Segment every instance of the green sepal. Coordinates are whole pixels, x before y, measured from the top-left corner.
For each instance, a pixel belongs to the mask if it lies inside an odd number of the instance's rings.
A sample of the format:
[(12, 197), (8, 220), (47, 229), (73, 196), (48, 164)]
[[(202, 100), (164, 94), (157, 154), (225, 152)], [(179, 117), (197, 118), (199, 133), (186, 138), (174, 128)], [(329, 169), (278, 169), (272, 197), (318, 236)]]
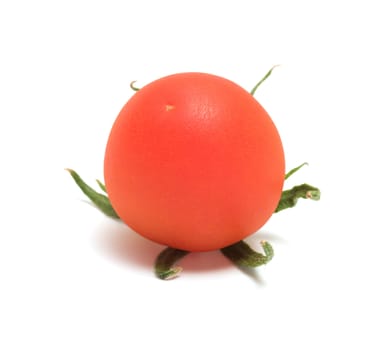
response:
[(140, 88), (139, 88), (134, 85), (136, 82), (137, 81), (132, 81), (130, 84), (130, 88), (134, 91), (136, 92), (140, 90)]
[(276, 209), (275, 208), (275, 213), (285, 209), (294, 207), (296, 204), (299, 198), (318, 200), (320, 199), (320, 191), (318, 188), (311, 186), (307, 184), (301, 184), (303, 185), (296, 186), (288, 190), (284, 190), (282, 193), (281, 198)]
[(172, 279), (179, 276), (179, 275), (182, 270), (182, 268), (178, 266), (174, 266), (178, 260), (179, 260), (188, 254), (190, 252), (174, 248), (167, 247), (160, 253), (156, 259), (154, 268), (155, 270), (155, 275), (159, 278), (163, 280), (167, 280)]
[(101, 190), (105, 192), (106, 194), (107, 192), (106, 186), (100, 181), (100, 180), (96, 179), (96, 181)]
[(77, 172), (71, 169), (66, 169), (70, 174), (75, 182), (82, 191), (96, 206), (99, 209), (106, 215), (112, 218), (119, 219), (118, 215), (113, 208), (107, 196), (99, 193), (85, 183), (78, 174)]
[(290, 170), (285, 176), (285, 180), (286, 180), (292, 175), (302, 168), (305, 165), (309, 165), (307, 164), (309, 163), (305, 162), (300, 165)]
[(241, 241), (221, 249), (220, 249), (223, 254), (235, 264), (239, 266), (250, 267), (254, 268), (268, 263), (274, 256), (274, 252), (272, 247), (270, 243), (263, 241), (261, 243), (265, 254), (260, 253), (253, 250), (248, 244), (241, 240)]
[(276, 67), (280, 65), (274, 65), (265, 75), (253, 88), (250, 92), (251, 95), (254, 95), (256, 91), (259, 87), (271, 74)]

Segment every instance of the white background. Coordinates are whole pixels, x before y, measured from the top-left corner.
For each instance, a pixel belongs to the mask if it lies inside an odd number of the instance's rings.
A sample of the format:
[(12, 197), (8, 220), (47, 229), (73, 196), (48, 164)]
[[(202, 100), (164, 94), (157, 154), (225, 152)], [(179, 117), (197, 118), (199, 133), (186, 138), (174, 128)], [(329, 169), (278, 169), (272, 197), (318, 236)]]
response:
[[(390, 14), (388, 1), (283, 1), (169, 1), (1, 1), (0, 8), (0, 177), (1, 182), (0, 259), (0, 349), (220, 349), (226, 348), (305, 349), (390, 349), (391, 284), (389, 179), (390, 143)], [(129, 81), (138, 80), (139, 87), (166, 74), (184, 71), (203, 71), (227, 77), (249, 90), (273, 64), (282, 64), (255, 95), (276, 122), (284, 143), (288, 169), (306, 161), (310, 164), (289, 180), (288, 186), (306, 182), (322, 188), (322, 199), (318, 202), (301, 201), (296, 208), (275, 215), (260, 232), (249, 238), (250, 243), (267, 238), (275, 247), (275, 257), (270, 264), (249, 275), (235, 268), (217, 252), (192, 254), (182, 261), (183, 275), (169, 283), (156, 279), (151, 271), (154, 258), (163, 247), (143, 239), (124, 226), (105, 217), (87, 202), (63, 168), (73, 167), (90, 183), (102, 176), (104, 148), (110, 128), (120, 109), (131, 95)]]

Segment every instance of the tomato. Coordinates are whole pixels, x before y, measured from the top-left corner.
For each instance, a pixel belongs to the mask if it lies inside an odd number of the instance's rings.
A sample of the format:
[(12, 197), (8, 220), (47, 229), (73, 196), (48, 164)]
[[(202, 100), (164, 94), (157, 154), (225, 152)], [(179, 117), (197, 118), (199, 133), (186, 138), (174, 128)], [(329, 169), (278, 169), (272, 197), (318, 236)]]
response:
[(273, 213), (281, 196), (285, 170), (284, 152), (279, 134), (272, 120), (264, 109), (251, 94), (236, 84), (224, 78), (204, 73), (179, 73), (159, 79), (147, 85), (134, 94), (119, 113), (110, 133), (105, 153), (104, 174), (107, 191), (111, 203), (121, 219), (139, 234), (155, 242), (179, 249), (190, 251), (205, 251), (219, 249), (239, 241), (261, 228)]

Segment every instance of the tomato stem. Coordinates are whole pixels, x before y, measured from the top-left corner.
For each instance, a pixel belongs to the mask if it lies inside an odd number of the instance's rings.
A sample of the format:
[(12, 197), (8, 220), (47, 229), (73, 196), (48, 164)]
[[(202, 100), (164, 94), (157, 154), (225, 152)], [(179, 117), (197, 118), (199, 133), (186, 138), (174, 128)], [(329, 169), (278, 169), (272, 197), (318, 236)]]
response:
[(259, 87), (271, 74), (274, 69), (280, 65), (274, 65), (266, 74), (253, 88), (250, 92), (251, 95), (254, 95), (256, 91)]
[(182, 250), (168, 247), (160, 253), (156, 259), (155, 264), (155, 273), (157, 277), (163, 280), (167, 280), (172, 279), (179, 276), (179, 275), (182, 270), (182, 268), (178, 266), (174, 266), (178, 260), (179, 260), (188, 254), (190, 252)]
[[(77, 172), (71, 169), (64, 169), (68, 171), (78, 186), (82, 191), (96, 206), (99, 209), (106, 215), (113, 218), (118, 219), (119, 217), (113, 208), (107, 196), (99, 193), (85, 183), (82, 179)], [(102, 184), (103, 186), (102, 190), (105, 190), (105, 186)]]
[(240, 241), (227, 247), (221, 249), (222, 253), (235, 264), (239, 266), (250, 267), (257, 267), (268, 263), (274, 256), (274, 252), (271, 244), (265, 241), (261, 241), (262, 246), (265, 254), (260, 253), (253, 250), (248, 244), (243, 241)]
[(288, 190), (282, 192), (281, 198), (275, 211), (275, 213), (285, 209), (294, 207), (296, 204), (299, 198), (318, 200), (320, 199), (320, 191), (318, 188), (311, 186), (307, 184), (301, 184), (303, 185), (296, 186)]

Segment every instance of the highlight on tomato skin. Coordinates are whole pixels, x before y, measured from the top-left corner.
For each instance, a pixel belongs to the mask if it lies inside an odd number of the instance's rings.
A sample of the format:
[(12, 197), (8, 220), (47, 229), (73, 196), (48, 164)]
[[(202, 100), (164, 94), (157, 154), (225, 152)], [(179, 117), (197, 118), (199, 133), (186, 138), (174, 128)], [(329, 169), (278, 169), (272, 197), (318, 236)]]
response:
[(265, 110), (253, 96), (238, 85), (226, 79), (206, 73), (179, 73), (156, 80), (137, 91), (123, 107), (114, 123), (107, 144), (104, 163), (105, 184), (110, 201), (115, 211), (126, 224), (144, 237), (167, 246), (188, 251), (200, 251), (215, 250), (231, 245), (252, 234), (265, 224), (276, 208), (281, 196), (285, 173), (285, 161), (282, 143), (275, 125)]

